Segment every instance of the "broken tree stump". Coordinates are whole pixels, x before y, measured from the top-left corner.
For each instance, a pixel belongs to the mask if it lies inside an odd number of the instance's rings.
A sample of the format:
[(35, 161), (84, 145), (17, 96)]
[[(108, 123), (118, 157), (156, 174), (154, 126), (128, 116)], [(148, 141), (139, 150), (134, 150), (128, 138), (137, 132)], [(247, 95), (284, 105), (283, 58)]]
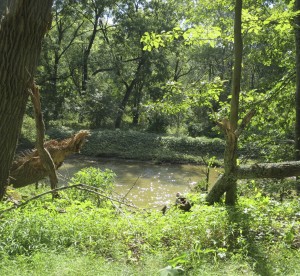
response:
[[(23, 187), (36, 182), (48, 176), (48, 172), (43, 165), (37, 149), (33, 149), (35, 150), (25, 152), (17, 157), (14, 161), (11, 168), (10, 173), (10, 184), (17, 188)], [(89, 131), (81, 130), (72, 137), (65, 139), (61, 141), (53, 140), (48, 141), (44, 143), (44, 147), (49, 153), (53, 161), (56, 170), (61, 166), (65, 158), (71, 154), (79, 152), (89, 134)]]

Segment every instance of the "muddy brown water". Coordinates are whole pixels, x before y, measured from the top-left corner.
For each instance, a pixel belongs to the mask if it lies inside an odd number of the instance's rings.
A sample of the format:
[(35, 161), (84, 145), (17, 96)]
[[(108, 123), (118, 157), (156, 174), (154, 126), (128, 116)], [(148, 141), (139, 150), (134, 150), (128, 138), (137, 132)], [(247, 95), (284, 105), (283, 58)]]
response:
[[(67, 183), (70, 178), (78, 171), (83, 168), (90, 167), (94, 167), (102, 169), (112, 169), (116, 174), (115, 192), (123, 196), (127, 194), (126, 198), (130, 200), (137, 206), (145, 208), (158, 208), (165, 205), (170, 205), (174, 203), (176, 193), (179, 192), (184, 194), (189, 192), (198, 182), (206, 178), (205, 172), (207, 167), (203, 166), (190, 164), (156, 164), (149, 162), (134, 161), (130, 160), (106, 159), (91, 159), (80, 157), (65, 160), (64, 164), (58, 171), (61, 182)], [(219, 169), (210, 169), (209, 183), (213, 183), (219, 175)]]

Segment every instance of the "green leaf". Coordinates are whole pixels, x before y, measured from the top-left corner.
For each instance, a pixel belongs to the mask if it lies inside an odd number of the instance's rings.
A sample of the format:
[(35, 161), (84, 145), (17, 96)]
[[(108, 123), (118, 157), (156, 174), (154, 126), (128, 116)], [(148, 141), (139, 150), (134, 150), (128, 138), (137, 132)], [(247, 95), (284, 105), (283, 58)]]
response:
[(162, 276), (172, 276), (183, 275), (184, 273), (184, 272), (183, 268), (179, 266), (173, 268), (170, 266), (168, 266), (160, 270), (159, 271), (159, 275)]

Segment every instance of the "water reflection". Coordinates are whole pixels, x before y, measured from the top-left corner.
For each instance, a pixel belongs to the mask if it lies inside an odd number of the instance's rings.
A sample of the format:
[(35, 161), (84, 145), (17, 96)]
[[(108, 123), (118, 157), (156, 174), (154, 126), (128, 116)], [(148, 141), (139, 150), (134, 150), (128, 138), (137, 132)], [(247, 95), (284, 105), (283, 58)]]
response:
[[(189, 192), (194, 185), (200, 180), (205, 178), (205, 172), (206, 168), (203, 166), (184, 164), (163, 164), (159, 165), (149, 162), (145, 162), (126, 160), (104, 159), (89, 159), (80, 157), (66, 160), (64, 164), (59, 170), (61, 181), (65, 182), (73, 176), (75, 172), (83, 168), (92, 166), (103, 169), (111, 169), (117, 174), (115, 192), (123, 196), (127, 194), (126, 198), (132, 201), (136, 205), (142, 207), (159, 207), (167, 204), (173, 204), (175, 200), (175, 195), (178, 191), (183, 194)], [(217, 170), (211, 170), (210, 179), (210, 183), (214, 182), (218, 175)]]

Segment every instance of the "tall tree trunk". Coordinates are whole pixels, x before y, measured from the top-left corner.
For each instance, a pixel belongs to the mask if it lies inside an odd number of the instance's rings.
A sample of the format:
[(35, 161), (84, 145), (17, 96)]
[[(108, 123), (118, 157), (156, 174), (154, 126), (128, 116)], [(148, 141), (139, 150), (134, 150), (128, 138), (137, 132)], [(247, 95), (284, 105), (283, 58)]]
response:
[(58, 52), (59, 51), (55, 50), (55, 54), (53, 71), (51, 87), (52, 87), (51, 96), (55, 102), (55, 107), (53, 110), (53, 120), (57, 120), (62, 109), (63, 101), (65, 100), (61, 97), (58, 97), (58, 91), (57, 87), (58, 81), (58, 75), (59, 59)]
[[(54, 59), (53, 70), (51, 67), (51, 90), (50, 94), (46, 100), (49, 104), (51, 106), (51, 110), (53, 114), (51, 119), (56, 120), (60, 118), (65, 100), (64, 94), (59, 92), (59, 71), (61, 59), (68, 50), (73, 44), (75, 39), (78, 37), (78, 33), (80, 29), (84, 22), (79, 23), (73, 33), (69, 38), (68, 44), (64, 45), (63, 41), (67, 39), (65, 38), (68, 30), (71, 26), (68, 24), (64, 24), (64, 20), (62, 18), (64, 15), (64, 9), (61, 9), (61, 5), (59, 4), (54, 8), (56, 8), (54, 20), (55, 20), (56, 32), (56, 38), (54, 52)], [(45, 124), (49, 119), (49, 115), (45, 116), (46, 113), (44, 113), (44, 118)]]
[(136, 84), (139, 82), (140, 78), (141, 71), (146, 60), (145, 60), (144, 56), (142, 56), (139, 62), (136, 70), (134, 79), (132, 80), (130, 84), (123, 80), (123, 82), (126, 88), (125, 94), (118, 108), (118, 110), (115, 122), (115, 128), (120, 128), (125, 109), (129, 99), (131, 95)]
[(125, 109), (130, 96), (132, 93), (134, 86), (136, 82), (136, 77), (129, 85), (126, 83), (125, 82), (126, 89), (125, 94), (118, 108), (117, 116), (115, 122), (115, 128), (120, 128)]
[(2, 20), (0, 27), (0, 117), (1, 121), (0, 128), (1, 137), (0, 142), (0, 200), (3, 196), (8, 182), (9, 172), (15, 152), (16, 147), (29, 94), (28, 89), (32, 83), (41, 48), (41, 41), (51, 22), (51, 12), (52, 0), (37, 1), (31, 0), (12, 0), (8, 12)]
[(58, 7), (56, 7), (55, 18), (57, 33), (56, 43), (54, 53), (54, 63), (52, 76), (51, 87), (51, 100), (55, 101), (55, 107), (53, 110), (53, 118), (51, 119), (57, 120), (62, 109), (63, 101), (64, 103), (64, 98), (62, 97), (58, 97), (58, 72), (61, 55), (59, 53), (65, 30), (63, 29), (62, 24), (62, 20), (58, 17), (60, 16), (58, 10), (57, 12)]
[[(300, 160), (300, 14), (295, 17), (295, 37), (296, 59), (296, 83), (295, 104), (296, 114), (295, 129), (295, 160), (298, 161)], [(294, 7), (295, 11), (300, 11), (300, 0), (295, 0), (295, 5)], [(300, 182), (298, 178), (297, 190), (299, 194), (300, 192)]]
[(224, 175), (215, 185), (207, 196), (207, 201), (211, 204), (219, 201), (222, 195), (226, 192), (225, 202), (229, 205), (234, 205), (236, 201), (237, 180), (237, 176), (236, 172), (237, 168), (237, 144), (239, 132), (237, 131), (240, 87), (241, 78), (242, 62), (243, 42), (242, 44), (241, 25), (242, 0), (236, 0), (235, 5), (234, 35), (234, 66), (232, 80), (232, 84), (230, 113), (230, 117), (229, 121), (225, 119), (219, 124), (225, 133), (226, 145), (224, 155)]
[(133, 109), (132, 110), (133, 114), (132, 125), (134, 126), (138, 126), (140, 113), (140, 105), (142, 97), (142, 92), (144, 84), (143, 82), (142, 84), (137, 87), (134, 99)]
[(242, 64), (243, 41), (242, 40), (241, 28), (242, 0), (236, 0), (235, 9), (234, 34), (234, 66), (232, 82), (232, 93), (230, 115), (230, 121), (231, 133), (227, 132), (226, 139), (227, 147), (226, 147), (224, 160), (225, 166), (225, 173), (228, 177), (229, 187), (226, 193), (226, 197), (225, 201), (227, 205), (228, 204), (234, 205), (236, 200), (237, 180), (236, 176), (237, 158), (237, 142), (238, 138), (235, 132), (237, 128), (238, 119), (239, 99), (241, 78)]
[(87, 83), (89, 78), (88, 71), (88, 63), (91, 50), (92, 47), (97, 33), (98, 31), (98, 21), (99, 21), (102, 10), (95, 7), (95, 15), (93, 24), (93, 28), (92, 33), (89, 38), (88, 45), (84, 50), (83, 56), (82, 67), (82, 82), (81, 93), (84, 94), (86, 93), (87, 87)]

